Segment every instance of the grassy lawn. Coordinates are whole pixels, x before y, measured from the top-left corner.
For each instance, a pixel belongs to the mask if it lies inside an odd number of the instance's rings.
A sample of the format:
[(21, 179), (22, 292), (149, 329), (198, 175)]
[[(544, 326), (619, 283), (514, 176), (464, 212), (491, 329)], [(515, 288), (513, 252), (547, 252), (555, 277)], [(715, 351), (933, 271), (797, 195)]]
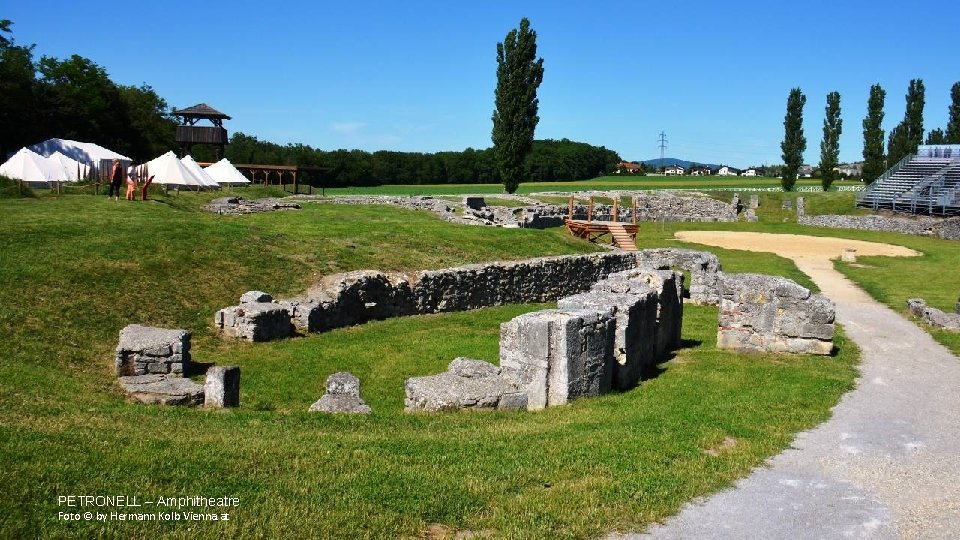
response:
[[(672, 514), (687, 500), (722, 488), (789, 444), (795, 432), (822, 422), (855, 376), (856, 349), (840, 335), (838, 357), (813, 359), (769, 355), (741, 356), (715, 350), (716, 308), (685, 306), (684, 347), (637, 388), (536, 413), (408, 415), (401, 412), (405, 377), (439, 372), (457, 355), (497, 361), (498, 324), (539, 306), (510, 306), (462, 313), (393, 319), (275, 343), (241, 344), (212, 336), (212, 314), (251, 288), (282, 295), (299, 293), (321, 275), (355, 269), (409, 270), (596, 250), (595, 246), (569, 238), (561, 228), (539, 231), (450, 225), (430, 214), (380, 206), (304, 204), (304, 210), (235, 217), (199, 213), (199, 204), (221, 194), (185, 193), (146, 203), (115, 202), (89, 196), (0, 200), (0, 284), (7, 300), (0, 305), (0, 336), (9, 346), (0, 360), (0, 537), (331, 537), (350, 538), (417, 537), (424, 532), (472, 530), (498, 538), (597, 537), (608, 531), (635, 529)], [(112, 374), (112, 356), (120, 327), (133, 322), (193, 330), (195, 360), (242, 366), (242, 409), (223, 412), (135, 405), (122, 398)], [(818, 234), (896, 242), (925, 252), (922, 258), (860, 260), (871, 268), (843, 268), (883, 301), (898, 302), (904, 275), (941, 275), (901, 294), (922, 296), (938, 308), (958, 293), (956, 243), (900, 235), (812, 229), (781, 222), (642, 225), (638, 246), (690, 246), (671, 239), (675, 229), (720, 228)], [(237, 496), (242, 502), (227, 523), (98, 523), (57, 521), (56, 496), (71, 494), (158, 496)], [(328, 417), (304, 412), (322, 393), (327, 374), (346, 369), (361, 377), (363, 396), (375, 411), (369, 418)], [(790, 261), (775, 256), (709, 248), (720, 256), (726, 270), (777, 273), (811, 285)], [(720, 444), (726, 436), (737, 441), (731, 448)], [(267, 192), (251, 187), (251, 198)]]

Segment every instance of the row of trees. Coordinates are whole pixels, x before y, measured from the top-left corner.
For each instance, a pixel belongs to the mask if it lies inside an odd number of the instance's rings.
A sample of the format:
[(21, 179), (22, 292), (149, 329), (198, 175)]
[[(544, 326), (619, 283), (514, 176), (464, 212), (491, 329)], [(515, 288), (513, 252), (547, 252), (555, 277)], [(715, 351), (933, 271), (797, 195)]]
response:
[[(414, 152), (344, 150), (326, 151), (301, 144), (278, 145), (238, 132), (233, 135), (224, 156), (236, 163), (296, 164), (330, 169), (319, 179), (330, 186), (395, 184), (489, 183), (502, 183), (504, 180), (493, 148), (478, 150), (469, 148), (461, 152), (418, 153)], [(617, 153), (602, 147), (562, 139), (532, 141), (531, 152), (522, 159), (514, 180), (521, 177), (529, 181), (562, 181), (587, 179), (613, 172), (621, 160)], [(198, 146), (195, 156), (198, 160), (208, 160), (213, 158)]]
[[(925, 100), (925, 91), (922, 79), (910, 80), (906, 97), (906, 107), (903, 120), (892, 129), (887, 140), (887, 151), (884, 153), (884, 131), (881, 126), (884, 116), (883, 108), (886, 92), (879, 84), (872, 85), (868, 101), (868, 112), (862, 123), (864, 140), (863, 153), (863, 177), (870, 182), (905, 157), (916, 152), (919, 145), (924, 143), (923, 112)], [(784, 123), (785, 134), (781, 146), (784, 163), (782, 174), (782, 186), (787, 192), (793, 189), (806, 147), (802, 124), (803, 109), (806, 98), (798, 87), (790, 91)], [(832, 92), (827, 95), (819, 169), (824, 189), (828, 189), (838, 175), (834, 168), (838, 165), (839, 147), (839, 138), (842, 132), (842, 124), (839, 92)], [(934, 129), (927, 135), (926, 144), (960, 144), (960, 81), (951, 87), (951, 102), (946, 130)]]
[(0, 131), (0, 157), (23, 147), (53, 137), (96, 142), (138, 160), (147, 159), (174, 147), (175, 121), (169, 116), (167, 103), (149, 86), (127, 86), (114, 84), (104, 69), (88, 59), (75, 55), (63, 60), (45, 56), (35, 61), (33, 53), (34, 46), (19, 46), (12, 37), (12, 21), (0, 19), (0, 124), (6, 128)]

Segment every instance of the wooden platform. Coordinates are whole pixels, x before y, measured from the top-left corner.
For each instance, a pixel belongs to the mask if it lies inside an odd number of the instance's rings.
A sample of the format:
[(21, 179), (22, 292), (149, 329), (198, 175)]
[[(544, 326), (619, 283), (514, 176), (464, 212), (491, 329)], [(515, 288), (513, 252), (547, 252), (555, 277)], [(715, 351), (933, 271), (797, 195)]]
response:
[(638, 251), (635, 243), (636, 235), (639, 228), (637, 224), (607, 221), (589, 220), (591, 221), (566, 219), (564, 223), (572, 235), (595, 243), (601, 237), (608, 234), (612, 237), (613, 244), (626, 251)]

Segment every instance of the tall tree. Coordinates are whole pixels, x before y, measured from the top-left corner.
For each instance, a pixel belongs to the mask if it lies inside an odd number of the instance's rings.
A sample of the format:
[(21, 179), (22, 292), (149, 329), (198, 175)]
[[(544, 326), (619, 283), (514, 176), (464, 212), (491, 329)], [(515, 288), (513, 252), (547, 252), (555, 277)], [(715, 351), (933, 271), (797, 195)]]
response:
[(948, 122), (945, 134), (946, 144), (960, 144), (960, 81), (954, 83), (951, 89), (951, 104), (949, 107), (949, 115)]
[(503, 43), (497, 43), (497, 84), (495, 92), (495, 110), (492, 117), (493, 123), (492, 137), (496, 162), (507, 193), (513, 193), (518, 188), (523, 171), (524, 159), (531, 152), (535, 128), (539, 120), (537, 90), (543, 79), (543, 58), (537, 58), (536, 33), (531, 30), (529, 20), (523, 17), (519, 29), (510, 30)]
[(886, 170), (884, 150), (884, 131), (881, 126), (884, 116), (883, 110), (885, 98), (885, 92), (879, 84), (875, 84), (871, 87), (868, 102), (868, 112), (862, 123), (864, 140), (863, 151), (864, 164), (862, 170), (863, 179), (868, 182), (872, 182)]
[(839, 174), (835, 169), (839, 164), (838, 160), (839, 154), (839, 139), (842, 132), (842, 124), (839, 92), (834, 91), (828, 94), (823, 125), (823, 138), (821, 142), (821, 155), (819, 167), (821, 173), (823, 190), (827, 191), (833, 182), (838, 178)]
[[(33, 46), (17, 46), (12, 36), (11, 21), (4, 19), (0, 21), (0, 127), (0, 159), (20, 147), (33, 143), (37, 133), (41, 129), (36, 101), (36, 86), (35, 74), (36, 68), (33, 58)], [(11, 37), (4, 36), (6, 32)]]
[(929, 132), (926, 139), (925, 144), (930, 145), (935, 145), (946, 144), (946, 138), (944, 132), (940, 128), (936, 128)]
[(915, 153), (918, 147), (923, 141), (923, 127), (924, 87), (922, 79), (912, 79), (909, 84), (908, 91), (905, 97), (906, 101), (906, 108), (903, 120), (891, 132), (888, 147), (888, 165), (893, 165), (909, 154)]
[(803, 133), (802, 121), (803, 109), (806, 99), (799, 88), (795, 88), (790, 91), (787, 102), (787, 107), (784, 122), (785, 134), (781, 146), (784, 165), (781, 182), (784, 191), (792, 191), (797, 179), (798, 170), (802, 164), (803, 154), (806, 148), (806, 139)]

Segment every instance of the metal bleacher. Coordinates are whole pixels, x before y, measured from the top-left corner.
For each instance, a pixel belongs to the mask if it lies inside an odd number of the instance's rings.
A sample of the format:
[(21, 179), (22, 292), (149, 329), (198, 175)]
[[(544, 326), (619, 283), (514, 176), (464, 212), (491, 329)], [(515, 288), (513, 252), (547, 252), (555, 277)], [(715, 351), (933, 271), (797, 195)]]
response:
[(879, 177), (857, 196), (857, 206), (876, 210), (883, 209), (917, 214), (936, 215), (960, 215), (960, 145), (923, 145), (918, 147), (917, 153), (907, 156)]

